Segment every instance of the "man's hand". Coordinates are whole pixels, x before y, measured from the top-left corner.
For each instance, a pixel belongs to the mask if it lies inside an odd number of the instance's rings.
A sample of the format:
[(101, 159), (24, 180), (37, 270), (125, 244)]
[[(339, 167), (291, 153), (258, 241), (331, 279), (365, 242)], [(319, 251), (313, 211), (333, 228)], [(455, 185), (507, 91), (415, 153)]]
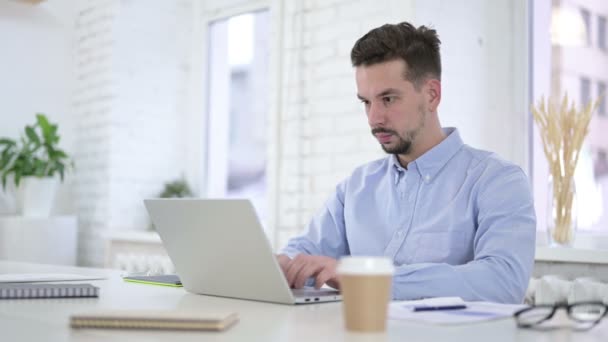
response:
[(334, 288), (339, 289), (339, 281), (336, 272), (337, 260), (329, 257), (321, 256), (315, 256), (304, 254), (299, 254), (293, 260), (284, 255), (278, 255), (277, 258), (286, 277), (289, 286), (293, 288), (302, 288), (305, 284), (306, 280), (311, 277), (315, 277), (315, 288), (319, 288), (325, 283)]
[(282, 254), (278, 254), (280, 255), (276, 255), (276, 257), (280, 267), (284, 274), (287, 274), (287, 268), (292, 259), (288, 257), (289, 256)]

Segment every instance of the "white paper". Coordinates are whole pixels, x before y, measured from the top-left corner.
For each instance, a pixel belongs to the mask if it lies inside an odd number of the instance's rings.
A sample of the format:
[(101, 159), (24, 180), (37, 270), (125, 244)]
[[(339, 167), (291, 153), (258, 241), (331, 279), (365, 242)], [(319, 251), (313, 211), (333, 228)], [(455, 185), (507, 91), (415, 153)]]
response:
[[(527, 306), (522, 304), (500, 304), (488, 302), (465, 302), (455, 303), (453, 299), (459, 297), (443, 297), (439, 298), (427, 299), (420, 301), (396, 301), (391, 303), (389, 307), (389, 319), (414, 321), (435, 324), (463, 324), (480, 322), (511, 317), (518, 310)], [(412, 302), (417, 302), (416, 307), (422, 303), (431, 306), (436, 306), (456, 304), (466, 304), (466, 309), (448, 310), (422, 311), (416, 312), (412, 310), (413, 307)], [(430, 304), (427, 303), (432, 300)]]
[(100, 276), (92, 276), (73, 274), (61, 274), (51, 273), (47, 274), (37, 273), (23, 273), (19, 274), (15, 273), (13, 274), (0, 274), (0, 283), (32, 282), (45, 282), (68, 281), (74, 281), (95, 280), (106, 279), (106, 277)]

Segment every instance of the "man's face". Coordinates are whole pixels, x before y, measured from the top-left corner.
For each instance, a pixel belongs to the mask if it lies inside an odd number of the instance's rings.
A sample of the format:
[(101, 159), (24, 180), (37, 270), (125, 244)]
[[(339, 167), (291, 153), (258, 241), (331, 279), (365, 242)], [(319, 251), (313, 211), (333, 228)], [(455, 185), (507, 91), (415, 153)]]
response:
[(423, 92), (415, 89), (414, 84), (403, 77), (407, 66), (403, 60), (395, 60), (366, 66), (356, 67), (357, 96), (364, 104), (372, 134), (376, 137), (385, 152), (392, 154), (409, 154), (415, 142), (416, 138), (424, 129), (427, 111)]

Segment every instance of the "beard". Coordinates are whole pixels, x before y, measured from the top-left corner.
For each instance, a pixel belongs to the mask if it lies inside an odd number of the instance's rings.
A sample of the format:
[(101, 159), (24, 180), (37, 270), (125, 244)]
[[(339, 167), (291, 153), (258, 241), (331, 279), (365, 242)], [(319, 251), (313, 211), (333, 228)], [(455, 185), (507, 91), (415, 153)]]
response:
[(400, 154), (405, 155), (409, 154), (411, 150), (413, 137), (411, 136), (411, 132), (407, 132), (407, 137), (403, 138), (401, 136), (397, 136), (398, 140), (396, 145), (391, 147), (389, 146), (381, 145), (382, 149), (389, 154)]
[(393, 146), (388, 146), (384, 144), (381, 144), (382, 149), (389, 154), (395, 154), (406, 155), (410, 153), (415, 139), (419, 134), (423, 128), (425, 124), (426, 114), (421, 104), (418, 109), (419, 114), (420, 114), (418, 126), (412, 129), (401, 134), (394, 130), (389, 129), (380, 127), (374, 128), (371, 131), (372, 135), (375, 135), (377, 133), (387, 133), (391, 134), (397, 138), (397, 143)]

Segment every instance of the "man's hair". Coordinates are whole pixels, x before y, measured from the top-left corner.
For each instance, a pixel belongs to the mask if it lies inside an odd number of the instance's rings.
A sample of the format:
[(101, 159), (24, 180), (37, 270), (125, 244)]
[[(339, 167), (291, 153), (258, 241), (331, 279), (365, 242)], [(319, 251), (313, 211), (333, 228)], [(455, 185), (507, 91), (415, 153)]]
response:
[(404, 60), (407, 66), (407, 70), (404, 77), (418, 88), (427, 77), (432, 77), (440, 80), (441, 76), (440, 40), (437, 34), (436, 30), (421, 26), (417, 28), (406, 22), (396, 24), (386, 24), (380, 27), (373, 29), (359, 39), (357, 41), (351, 51), (351, 59), (353, 67), (364, 66), (400, 59)]

